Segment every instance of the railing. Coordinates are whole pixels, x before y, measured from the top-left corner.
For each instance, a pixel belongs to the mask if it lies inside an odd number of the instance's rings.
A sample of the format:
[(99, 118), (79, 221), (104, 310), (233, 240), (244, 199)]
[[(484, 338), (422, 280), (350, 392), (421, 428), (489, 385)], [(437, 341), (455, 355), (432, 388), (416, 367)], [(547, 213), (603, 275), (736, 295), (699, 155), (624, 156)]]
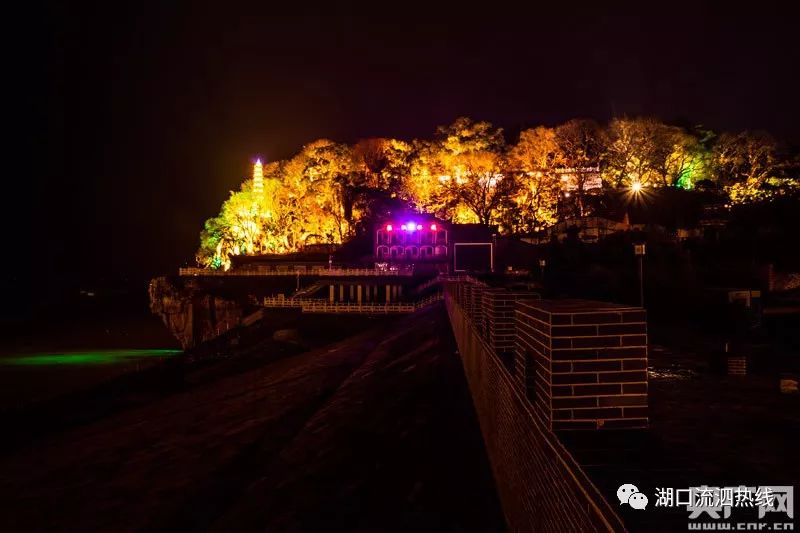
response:
[(301, 298), (315, 293), (325, 285), (320, 281), (316, 281), (310, 285), (299, 289), (292, 296), (292, 298)]
[(486, 283), (468, 275), (440, 275), (439, 280), (443, 282), (464, 282), (472, 284), (483, 287), (489, 287)]
[(224, 277), (247, 276), (287, 276), (310, 275), (325, 277), (350, 276), (413, 276), (413, 270), (390, 270), (346, 268), (330, 269), (322, 267), (316, 267), (308, 269), (294, 269), (278, 270), (256, 269), (250, 268), (246, 269), (218, 270), (191, 267), (179, 268), (179, 276), (203, 276)]
[(300, 308), (303, 313), (370, 314), (412, 313), (444, 298), (440, 292), (429, 297), (416, 302), (388, 303), (383, 304), (371, 303), (333, 302), (323, 299), (304, 299), (273, 297), (267, 297), (263, 299), (262, 306), (272, 308)]
[(320, 301), (326, 301), (321, 299), (299, 298), (271, 297), (264, 297), (262, 303), (263, 307), (274, 307), (279, 308), (283, 307), (287, 308), (298, 307), (302, 307), (305, 305), (311, 305)]
[(438, 276), (433, 278), (425, 282), (414, 288), (413, 293), (418, 294), (431, 287), (438, 284), (441, 284), (442, 280), (441, 274)]
[(440, 273), (440, 274), (414, 288), (413, 292), (417, 295), (426, 289), (435, 285), (445, 282), (465, 282), (474, 284), (485, 287), (488, 285), (468, 275), (449, 275)]

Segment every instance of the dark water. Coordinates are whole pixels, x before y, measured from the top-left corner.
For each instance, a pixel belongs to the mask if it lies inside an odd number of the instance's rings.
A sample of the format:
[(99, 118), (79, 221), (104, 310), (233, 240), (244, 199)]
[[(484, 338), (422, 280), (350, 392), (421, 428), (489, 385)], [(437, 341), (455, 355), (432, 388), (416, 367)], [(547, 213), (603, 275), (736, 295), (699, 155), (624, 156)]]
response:
[(791, 315), (775, 316), (765, 317), (763, 323), (764, 327), (771, 337), (779, 344), (789, 350), (793, 350), (800, 355), (800, 315), (796, 314)]
[(7, 320), (0, 324), (0, 409), (22, 406), (86, 388), (124, 373), (141, 370), (180, 353), (180, 346), (157, 317), (151, 315), (142, 294), (131, 297), (107, 297), (96, 300), (89, 298), (78, 299), (23, 319)]

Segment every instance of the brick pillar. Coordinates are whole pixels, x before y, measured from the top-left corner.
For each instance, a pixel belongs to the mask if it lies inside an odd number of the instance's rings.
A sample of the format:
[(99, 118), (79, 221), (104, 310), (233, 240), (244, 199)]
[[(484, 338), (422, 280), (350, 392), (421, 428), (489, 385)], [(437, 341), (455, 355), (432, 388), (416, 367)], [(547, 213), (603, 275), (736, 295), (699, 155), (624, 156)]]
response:
[(470, 312), (472, 308), (473, 297), (473, 293), (474, 285), (470, 284), (464, 284), (463, 288), (464, 300), (463, 308), (468, 317), (473, 318)]
[(488, 335), (489, 313), (486, 308), (489, 305), (492, 291), (498, 290), (487, 287), (482, 291), (481, 295), (480, 306), (482, 311), (480, 320), (478, 323), (480, 335), (484, 340), (488, 342), (489, 334)]
[(329, 285), (329, 302), (332, 303), (334, 302), (334, 287), (333, 285)]
[(618, 428), (639, 428), (648, 426), (647, 365), (647, 336), (646, 313), (642, 308), (582, 300), (519, 301), (516, 312), (516, 343), (515, 366), (522, 375), (517, 382), (524, 387), (538, 417), (552, 430)]
[(488, 288), (483, 291), (482, 305), (485, 322), (486, 339), (490, 347), (509, 367), (512, 372), (514, 371), (512, 361), (516, 343), (515, 318), (515, 303), (519, 300), (538, 298), (538, 294), (527, 292), (513, 292), (499, 288)]
[(471, 308), (468, 315), (472, 318), (472, 322), (481, 338), (485, 338), (485, 333), (483, 313), (483, 294), (487, 287), (480, 285), (474, 285), (472, 289), (472, 297)]

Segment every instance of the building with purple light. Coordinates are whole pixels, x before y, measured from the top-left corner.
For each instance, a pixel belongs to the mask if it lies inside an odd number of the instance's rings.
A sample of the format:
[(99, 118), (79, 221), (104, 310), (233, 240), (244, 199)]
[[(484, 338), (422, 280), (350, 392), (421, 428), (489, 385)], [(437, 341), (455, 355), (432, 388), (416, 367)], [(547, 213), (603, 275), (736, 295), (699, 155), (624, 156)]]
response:
[(401, 263), (416, 262), (447, 262), (449, 254), (448, 245), (448, 230), (446, 224), (431, 217), (424, 217), (421, 216), (404, 221), (388, 221), (377, 226), (375, 231), (374, 254), (376, 261), (388, 261)]
[(386, 268), (412, 266), (417, 270), (435, 270), (439, 272), (492, 271), (494, 264), (494, 229), (489, 227), (477, 224), (452, 224), (427, 215), (418, 214), (384, 221), (374, 227), (373, 253), (376, 264)]

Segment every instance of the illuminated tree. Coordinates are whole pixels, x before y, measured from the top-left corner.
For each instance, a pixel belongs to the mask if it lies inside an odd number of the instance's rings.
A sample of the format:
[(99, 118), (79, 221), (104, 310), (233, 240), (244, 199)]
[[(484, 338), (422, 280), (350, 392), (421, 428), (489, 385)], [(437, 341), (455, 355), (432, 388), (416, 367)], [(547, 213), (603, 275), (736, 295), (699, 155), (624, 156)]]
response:
[(383, 150), (384, 156), (386, 159), (386, 164), (382, 171), (382, 182), (387, 188), (391, 195), (398, 196), (401, 190), (403, 179), (409, 174), (414, 156), (414, 148), (413, 144), (400, 140), (392, 139), (388, 139), (384, 141)]
[(741, 203), (762, 200), (781, 194), (797, 190), (798, 182), (786, 174), (787, 162), (782, 156), (774, 139), (765, 133), (744, 132), (737, 135), (729, 134), (722, 134), (713, 149), (713, 165), (717, 178), (724, 188), (733, 203)]
[(509, 150), (509, 171), (516, 177), (516, 191), (513, 195), (513, 201), (516, 205), (516, 209), (510, 209), (504, 218), (513, 229), (527, 232), (539, 230), (556, 222), (560, 181), (554, 170), (563, 166), (564, 159), (557, 141), (555, 132), (552, 128), (539, 127), (522, 131), (518, 143)]
[[(307, 244), (316, 242), (341, 243), (349, 236), (351, 225), (346, 216), (345, 198), (353, 179), (353, 159), (349, 147), (323, 140), (306, 145), (297, 156), (283, 163), (272, 163), (263, 167), (263, 178), (245, 181), (240, 191), (234, 191), (223, 205), (219, 215), (208, 221), (201, 235), (201, 247), (197, 255), (198, 263), (214, 268), (230, 268), (230, 256), (245, 254), (284, 253), (297, 251)], [(253, 183), (260, 183), (264, 192), (254, 190)], [(257, 167), (253, 172), (259, 175)]]
[[(462, 222), (476, 221), (487, 226), (493, 222), (502, 203), (513, 189), (514, 185), (513, 177), (505, 173), (505, 161), (502, 155), (489, 151), (462, 152), (452, 162), (453, 175), (443, 177), (443, 187), (450, 199), (455, 200), (453, 219)], [(467, 212), (459, 211), (460, 206), (466, 208)], [(473, 221), (471, 214), (475, 217)]]
[(669, 148), (668, 134), (664, 129), (664, 125), (650, 119), (639, 118), (633, 119), (622, 119), (616, 118), (611, 121), (608, 128), (604, 157), (605, 166), (604, 173), (607, 182), (616, 187), (629, 187), (636, 183), (642, 186), (656, 186), (663, 184), (664, 176), (659, 171), (664, 166)]
[[(358, 142), (353, 148), (354, 165), (357, 185), (352, 188), (354, 222), (358, 225), (363, 218), (381, 216), (392, 210), (392, 206), (398, 204), (400, 198), (408, 198), (403, 192), (403, 182), (409, 175), (413, 152), (412, 144), (393, 139), (367, 139)], [(359, 228), (363, 233), (367, 228), (360, 224)]]
[(307, 152), (308, 156), (305, 171), (310, 181), (311, 203), (322, 212), (325, 223), (320, 234), (314, 235), (317, 239), (329, 242), (342, 242), (349, 233), (350, 225), (353, 221), (354, 189), (360, 185), (358, 174), (355, 170), (353, 154), (349, 146), (324, 140), (318, 142)]
[(700, 139), (679, 127), (667, 125), (652, 119), (637, 118), (635, 119), (613, 119), (609, 125), (606, 136), (606, 145), (603, 158), (604, 164), (603, 176), (606, 182), (615, 187), (630, 187), (636, 184), (640, 186), (669, 186), (691, 189), (697, 181), (708, 178), (708, 168), (709, 156)]
[(776, 172), (779, 163), (777, 146), (774, 140), (768, 134), (744, 132), (736, 135), (726, 133), (721, 135), (714, 148), (714, 163), (718, 178), (724, 185), (729, 185), (739, 182), (749, 181), (759, 185)]
[(482, 151), (499, 152), (504, 148), (504, 141), (501, 128), (496, 128), (489, 123), (484, 121), (476, 122), (466, 117), (459, 117), (451, 125), (438, 127), (436, 137), (438, 144), (444, 152), (455, 156), (467, 152), (478, 152)]
[(425, 141), (414, 141), (414, 154), (410, 161), (408, 173), (401, 181), (402, 185), (400, 193), (400, 197), (408, 202), (416, 210), (435, 214), (444, 218), (446, 217), (445, 210), (446, 199), (444, 195), (444, 190), (439, 175), (440, 167), (437, 147), (432, 143)]
[(352, 152), (354, 160), (354, 169), (360, 177), (361, 185), (371, 189), (397, 191), (400, 180), (408, 174), (410, 164), (413, 153), (413, 146), (401, 140), (378, 138), (372, 138), (359, 141), (354, 146)]
[(661, 159), (657, 167), (663, 181), (662, 185), (688, 189), (693, 189), (696, 183), (702, 180), (709, 179), (710, 175), (709, 167), (710, 159), (710, 154), (697, 136), (689, 133), (678, 127), (664, 126), (665, 157)]
[(453, 124), (437, 128), (436, 141), (432, 144), (433, 156), (433, 164), (440, 182), (444, 199), (443, 206), (447, 211), (450, 219), (459, 222), (476, 222), (489, 225), (493, 222), (501, 205), (513, 188), (513, 177), (505, 173), (504, 141), (501, 129), (493, 127), (489, 122), (476, 122), (461, 116)]
[(198, 253), (198, 261), (216, 268), (222, 267), (226, 269), (230, 267), (230, 256), (234, 255), (262, 253), (264, 244), (263, 233), (270, 222), (269, 217), (261, 204), (262, 195), (251, 191), (232, 192), (228, 200), (224, 202), (219, 216), (206, 222), (204, 231), (201, 235), (201, 249)]
[(587, 208), (585, 199), (587, 180), (596, 173), (593, 169), (599, 165), (603, 150), (602, 133), (598, 124), (592, 120), (580, 119), (574, 119), (557, 127), (555, 131), (556, 139), (565, 166), (572, 169), (575, 177), (576, 186), (575, 205), (578, 216), (586, 216)]
[(386, 152), (387, 140), (379, 138), (371, 138), (358, 141), (354, 146), (352, 151), (353, 157), (354, 170), (359, 177), (359, 181), (365, 186), (372, 188), (389, 187), (388, 182), (384, 182), (384, 176), (383, 172), (388, 164), (388, 158)]

